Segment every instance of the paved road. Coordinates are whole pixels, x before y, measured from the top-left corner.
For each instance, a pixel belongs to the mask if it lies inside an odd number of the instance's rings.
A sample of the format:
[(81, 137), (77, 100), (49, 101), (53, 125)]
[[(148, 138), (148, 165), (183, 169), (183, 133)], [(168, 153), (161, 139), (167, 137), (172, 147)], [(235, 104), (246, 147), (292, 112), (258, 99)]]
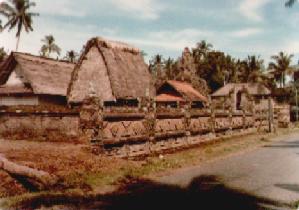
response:
[(253, 151), (241, 155), (228, 157), (228, 158), (211, 163), (204, 164), (200, 166), (180, 170), (173, 174), (162, 178), (158, 181), (169, 184), (176, 184), (185, 187), (196, 177), (213, 175), (220, 179), (226, 185), (232, 188), (236, 188), (244, 190), (256, 196), (259, 196), (271, 199), (277, 201), (287, 202), (287, 203), (299, 200), (299, 133), (295, 134), (291, 134), (283, 139), (283, 140)]

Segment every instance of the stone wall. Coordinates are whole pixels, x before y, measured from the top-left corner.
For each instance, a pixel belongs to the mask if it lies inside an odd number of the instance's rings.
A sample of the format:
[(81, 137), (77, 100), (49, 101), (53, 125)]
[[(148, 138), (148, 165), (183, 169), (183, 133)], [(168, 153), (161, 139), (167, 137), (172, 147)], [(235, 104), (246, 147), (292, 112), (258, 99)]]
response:
[(81, 110), (81, 115), (80, 126), (82, 131), (82, 135), (87, 142), (91, 140), (96, 152), (122, 157), (131, 157), (140, 156), (191, 147), (223, 136), (253, 132), (269, 129), (269, 120), (271, 123), (271, 129), (277, 127), (277, 117), (274, 112), (268, 110), (260, 110), (251, 109), (236, 111), (231, 108), (224, 110), (214, 110), (212, 106), (205, 109), (192, 109), (190, 105), (181, 109), (175, 108), (168, 108), (164, 109), (156, 108), (155, 104), (150, 102), (145, 106), (140, 106), (140, 110), (126, 108), (118, 109), (117, 112), (112, 109), (104, 109), (100, 102), (93, 101), (93, 104), (85, 103)]
[(17, 111), (15, 112), (2, 112), (0, 115), (0, 137), (7, 139), (14, 139), (21, 140), (25, 139), (36, 140), (59, 141), (78, 141), (79, 133), (79, 119), (78, 114), (74, 113), (43, 113), (21, 112)]
[(281, 104), (277, 104), (274, 109), (274, 111), (277, 116), (278, 121), (278, 125), (281, 127), (288, 127), (290, 123), (291, 119), (291, 114), (290, 116), (291, 109), (290, 105)]
[(152, 154), (195, 146), (208, 141), (214, 140), (223, 136), (253, 132), (265, 130), (269, 130), (269, 121), (273, 130), (282, 123), (289, 124), (288, 110), (288, 106), (273, 107), (270, 109), (255, 109), (255, 107), (236, 111), (231, 107), (227, 106), (225, 110), (219, 110), (214, 108), (213, 104), (204, 109), (192, 109), (191, 105), (187, 105), (183, 108), (157, 108), (152, 101), (145, 102), (137, 108), (105, 108), (101, 102), (94, 99), (90, 99), (79, 109), (54, 109), (51, 111), (41, 111), (44, 109), (19, 109), (9, 109), (0, 111), (0, 137), (8, 139), (22, 139), (56, 141), (63, 141), (78, 142), (90, 145), (91, 144), (95, 152), (103, 153), (120, 157), (132, 157)]

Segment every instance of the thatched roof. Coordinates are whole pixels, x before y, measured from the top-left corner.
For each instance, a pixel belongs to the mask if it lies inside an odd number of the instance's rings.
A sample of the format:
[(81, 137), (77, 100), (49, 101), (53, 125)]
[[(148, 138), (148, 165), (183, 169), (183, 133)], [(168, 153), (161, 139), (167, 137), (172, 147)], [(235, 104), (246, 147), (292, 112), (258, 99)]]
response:
[(252, 95), (265, 95), (263, 96), (272, 94), (271, 93), (269, 89), (263, 85), (262, 84), (254, 83), (230, 83), (219, 89), (214, 93), (213, 92), (212, 97), (216, 97), (227, 96), (229, 95), (231, 91), (235, 90), (237, 92), (244, 89), (244, 88), (247, 89), (249, 94)]
[(136, 99), (142, 97), (154, 95), (154, 88), (153, 88), (150, 74), (142, 56), (139, 50), (124, 43), (106, 40), (98, 37), (92, 39), (87, 42), (84, 52), (81, 56), (80, 60), (75, 69), (72, 75), (72, 81), (68, 90), (68, 97), (69, 103), (81, 103), (84, 99), (88, 98), (90, 94), (93, 94), (104, 101), (113, 101), (119, 99)]
[(13, 52), (0, 67), (0, 85), (4, 85), (7, 81), (13, 71), (17, 68), (22, 74), (24, 78), (29, 84), (32, 89), (34, 94), (58, 95), (63, 96), (67, 96), (67, 89), (71, 79), (71, 74), (74, 68), (74, 64), (66, 62), (58, 61), (51, 59), (44, 58), (28, 54)]
[(181, 97), (175, 95), (164, 93), (162, 94), (160, 94), (156, 96), (156, 102), (184, 102), (185, 100)]
[[(172, 80), (170, 80), (161, 86), (157, 92), (159, 93), (157, 97), (156, 98), (157, 101), (166, 102), (167, 100), (169, 101), (173, 101), (175, 98), (176, 100), (174, 101), (195, 101), (208, 102), (208, 99), (197, 91), (193, 87), (190, 83)], [(177, 93), (176, 95), (174, 92), (174, 94), (167, 92), (163, 92), (164, 87), (167, 86), (167, 85), (173, 88)]]
[(32, 95), (33, 93), (32, 89), (31, 88), (19, 85), (9, 86), (3, 85), (5, 86), (0, 86), (0, 95), (19, 95), (17, 94), (24, 95)]

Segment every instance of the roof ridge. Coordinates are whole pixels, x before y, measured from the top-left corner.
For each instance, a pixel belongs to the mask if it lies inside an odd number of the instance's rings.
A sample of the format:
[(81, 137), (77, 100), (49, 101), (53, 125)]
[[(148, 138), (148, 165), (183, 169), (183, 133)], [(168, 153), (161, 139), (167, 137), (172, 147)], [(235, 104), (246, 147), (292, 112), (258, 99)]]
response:
[(69, 64), (73, 64), (73, 65), (75, 64), (66, 60), (59, 60), (52, 58), (42, 56), (34, 55), (29, 53), (23, 52), (17, 52), (13, 51), (12, 54), (16, 54), (16, 55), (20, 54), (18, 55), (23, 55), (37, 58), (51, 61), (64, 63)]
[(137, 48), (132, 45), (126, 43), (121, 41), (117, 41), (108, 39), (98, 36), (99, 37), (95, 37), (90, 40), (92, 44), (93, 42), (104, 47), (112, 49), (116, 49), (124, 51), (133, 53), (138, 54), (141, 52), (140, 49)]

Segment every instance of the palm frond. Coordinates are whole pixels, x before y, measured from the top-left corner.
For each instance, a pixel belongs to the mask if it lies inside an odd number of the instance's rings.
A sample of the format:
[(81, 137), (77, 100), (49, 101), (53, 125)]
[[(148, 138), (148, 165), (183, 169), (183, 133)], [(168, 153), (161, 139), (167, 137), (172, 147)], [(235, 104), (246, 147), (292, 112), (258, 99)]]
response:
[(285, 4), (286, 7), (291, 7), (298, 1), (296, 0), (288, 0)]

